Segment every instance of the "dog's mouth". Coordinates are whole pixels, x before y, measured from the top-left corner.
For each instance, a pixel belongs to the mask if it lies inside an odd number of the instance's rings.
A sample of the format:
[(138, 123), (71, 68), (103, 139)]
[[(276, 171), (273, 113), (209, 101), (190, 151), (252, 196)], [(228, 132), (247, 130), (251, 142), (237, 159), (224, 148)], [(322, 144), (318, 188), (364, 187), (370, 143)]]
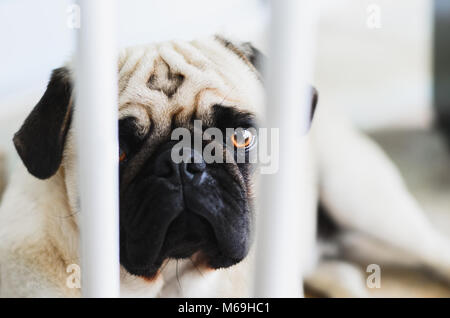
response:
[[(145, 253), (142, 249), (142, 244), (144, 240), (129, 239), (121, 248), (121, 258), (122, 264), (128, 272), (134, 275), (141, 276), (149, 280), (153, 279), (160, 271), (163, 265), (167, 260), (174, 259), (190, 259), (198, 266), (214, 269), (229, 267), (241, 261), (243, 257), (224, 254), (220, 246), (219, 240), (224, 238), (218, 238), (214, 229), (205, 218), (189, 210), (185, 210), (171, 222), (166, 231), (161, 231), (159, 240), (163, 243), (157, 248), (151, 250), (151, 247), (146, 244), (148, 249)], [(145, 261), (142, 257), (147, 255)], [(157, 236), (153, 240), (158, 241)]]

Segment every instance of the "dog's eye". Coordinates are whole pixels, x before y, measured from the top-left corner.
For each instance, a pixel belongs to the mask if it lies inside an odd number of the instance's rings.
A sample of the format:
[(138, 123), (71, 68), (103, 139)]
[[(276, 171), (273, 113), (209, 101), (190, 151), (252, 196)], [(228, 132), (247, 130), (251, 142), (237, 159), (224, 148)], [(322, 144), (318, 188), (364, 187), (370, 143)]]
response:
[(127, 157), (126, 153), (124, 153), (126, 152), (121, 149), (123, 148), (119, 148), (119, 162), (121, 162), (121, 163), (125, 161)]
[(252, 132), (250, 130), (246, 129), (239, 129), (235, 131), (233, 135), (231, 135), (231, 140), (235, 148), (241, 149), (243, 148), (250, 149), (254, 144), (256, 139)]
[(139, 150), (142, 144), (143, 137), (138, 134), (139, 129), (136, 122), (136, 119), (132, 117), (127, 117), (119, 120), (119, 161), (121, 164), (126, 162), (132, 158)]

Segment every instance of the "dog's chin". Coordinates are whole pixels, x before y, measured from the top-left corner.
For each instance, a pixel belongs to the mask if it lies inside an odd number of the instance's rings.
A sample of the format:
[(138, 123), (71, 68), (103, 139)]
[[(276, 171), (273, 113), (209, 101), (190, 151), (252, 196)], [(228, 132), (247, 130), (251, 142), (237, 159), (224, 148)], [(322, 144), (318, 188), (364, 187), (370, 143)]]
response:
[(132, 275), (141, 277), (150, 282), (156, 279), (164, 262), (165, 261), (159, 261), (161, 262), (156, 262), (153, 264), (149, 264), (147, 267), (137, 268), (130, 267), (122, 263), (122, 265), (125, 269), (126, 271)]
[(238, 259), (225, 256), (218, 253), (214, 255), (210, 255), (202, 250), (194, 250), (188, 251), (178, 252), (170, 256), (158, 256), (158, 259), (152, 263), (142, 267), (135, 267), (122, 263), (122, 265), (130, 274), (141, 277), (150, 282), (154, 281), (164, 269), (166, 263), (172, 260), (184, 260), (188, 259), (198, 270), (202, 269), (213, 270), (222, 269), (231, 267), (242, 261), (242, 259)]
[(215, 258), (211, 258), (202, 252), (195, 252), (189, 256), (185, 257), (162, 258), (147, 267), (141, 268), (136, 268), (128, 267), (122, 264), (129, 274), (141, 277), (149, 282), (153, 282), (159, 275), (165, 266), (166, 262), (173, 260), (178, 260), (189, 259), (193, 266), (198, 270), (215, 270), (228, 268), (233, 266), (237, 264), (243, 260), (234, 259), (218, 255), (220, 256)]
[[(236, 244), (233, 237), (227, 237), (223, 235), (224, 233), (233, 234), (232, 229), (219, 229), (211, 225), (210, 222), (199, 214), (188, 210), (183, 210), (168, 226), (166, 231), (164, 231), (164, 225), (160, 224), (161, 230), (146, 234), (142, 240), (138, 240), (128, 237), (128, 239), (124, 236), (121, 240), (121, 258), (122, 266), (131, 274), (142, 277), (150, 281), (154, 280), (164, 267), (166, 262), (170, 260), (178, 260), (187, 259), (191, 261), (193, 265), (199, 268), (210, 269), (228, 268), (240, 262), (247, 255), (247, 248)], [(224, 250), (221, 246), (232, 246), (237, 249)], [(153, 245), (154, 249), (149, 251), (149, 242), (157, 243)], [(240, 240), (247, 241), (247, 237), (241, 237)]]

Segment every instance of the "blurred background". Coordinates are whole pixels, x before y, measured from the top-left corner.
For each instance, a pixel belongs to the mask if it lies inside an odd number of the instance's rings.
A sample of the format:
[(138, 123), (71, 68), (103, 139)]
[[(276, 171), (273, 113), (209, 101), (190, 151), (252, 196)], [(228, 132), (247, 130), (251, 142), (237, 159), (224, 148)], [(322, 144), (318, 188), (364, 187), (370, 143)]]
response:
[[(450, 86), (450, 36), (450, 0), (321, 0), (321, 9), (316, 45), (315, 78), (310, 79), (319, 90), (321, 107), (334, 107), (347, 114), (355, 124), (376, 140), (398, 166), (408, 186), (438, 229), (450, 235), (450, 158), (444, 137), (434, 128), (439, 124), (443, 130), (450, 128)], [(10, 167), (17, 159), (10, 140), (26, 115), (39, 99), (45, 89), (50, 72), (70, 58), (74, 50), (75, 31), (71, 26), (74, 10), (71, 0), (0, 0), (0, 36), (1, 42), (0, 59), (2, 74), (0, 78), (0, 149), (7, 150)], [(178, 38), (188, 39), (218, 33), (254, 43), (264, 49), (264, 36), (268, 20), (268, 2), (263, 0), (119, 0), (119, 42), (121, 47), (154, 41)], [(403, 270), (393, 270), (384, 274), (382, 288), (373, 290), (373, 296), (450, 296), (450, 289), (427, 276)]]

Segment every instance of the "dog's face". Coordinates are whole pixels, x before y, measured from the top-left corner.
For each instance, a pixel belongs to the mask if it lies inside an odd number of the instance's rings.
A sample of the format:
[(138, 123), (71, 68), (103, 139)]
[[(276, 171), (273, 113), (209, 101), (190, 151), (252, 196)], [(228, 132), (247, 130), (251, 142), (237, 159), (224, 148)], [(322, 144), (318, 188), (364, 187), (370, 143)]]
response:
[[(236, 163), (238, 149), (248, 156), (258, 139), (253, 130), (263, 106), (263, 87), (257, 67), (259, 53), (248, 44), (234, 44), (220, 38), (206, 40), (191, 42), (173, 42), (124, 50), (120, 56), (119, 65), (120, 223), (120, 256), (123, 267), (132, 274), (150, 278), (156, 275), (164, 260), (194, 257), (197, 262), (214, 269), (228, 267), (237, 263), (246, 257), (250, 246), (253, 220), (252, 197), (253, 164), (246, 160)], [(62, 166), (71, 207), (77, 212), (76, 151), (71, 127), (72, 107), (72, 85), (68, 68), (61, 68), (54, 72), (46, 92), (15, 137), (14, 142), (20, 156), (31, 174), (42, 179), (52, 177)], [(172, 133), (180, 127), (189, 132), (191, 140), (200, 140), (200, 147), (184, 148), (182, 162), (174, 160), (173, 150), (178, 141), (172, 139)], [(205, 162), (202, 150), (211, 146), (224, 157), (224, 162)], [(202, 138), (204, 130), (214, 127), (223, 132), (223, 140)], [(225, 133), (227, 128), (239, 129), (239, 136)], [(195, 128), (194, 121), (201, 121), (201, 129)]]
[[(226, 146), (226, 128), (244, 128), (246, 132), (256, 126), (256, 110), (260, 108), (262, 88), (256, 71), (245, 56), (239, 57), (217, 39), (210, 42), (176, 43), (125, 52), (120, 63), (121, 118), (119, 122), (120, 140), (120, 221), (121, 263), (130, 273), (145, 276), (155, 275), (165, 259), (193, 257), (211, 268), (227, 267), (239, 262), (247, 255), (250, 245), (252, 212), (251, 207), (251, 176), (253, 168), (251, 163), (237, 164), (234, 160), (224, 163), (205, 163), (202, 150), (213, 143), (225, 158), (235, 158), (235, 149)], [(191, 137), (186, 159), (177, 163), (173, 156), (173, 148), (179, 142), (171, 138), (172, 132), (183, 127)], [(212, 127), (221, 129), (224, 140), (202, 140), (202, 132)], [(193, 150), (195, 137), (202, 142), (200, 148)], [(201, 121), (200, 129), (194, 129), (194, 121)], [(248, 96), (249, 91), (253, 91), (253, 96)], [(243, 86), (239, 88), (238, 78)], [(138, 59), (132, 59), (137, 53)], [(256, 139), (256, 135), (247, 138)]]

